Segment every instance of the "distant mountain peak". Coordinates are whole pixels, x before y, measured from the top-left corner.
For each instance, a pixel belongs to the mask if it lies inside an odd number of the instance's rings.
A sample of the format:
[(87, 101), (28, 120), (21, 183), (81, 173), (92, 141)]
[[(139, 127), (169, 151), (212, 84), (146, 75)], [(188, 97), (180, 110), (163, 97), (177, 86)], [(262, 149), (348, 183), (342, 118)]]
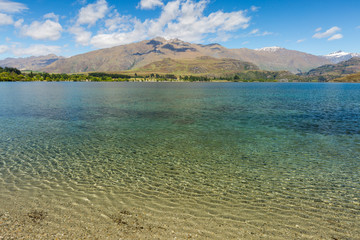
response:
[(281, 50), (285, 49), (284, 48), (277, 46), (273, 46), (271, 47), (267, 47), (256, 49), (254, 50), (259, 51), (275, 52)]
[(171, 42), (184, 42), (182, 40), (178, 38), (173, 38), (175, 39), (169, 39), (166, 41)]
[(159, 36), (152, 39), (148, 40), (151, 41), (155, 41), (165, 43), (180, 42), (184, 42), (181, 39), (177, 38), (172, 38), (174, 39), (169, 38), (159, 37)]
[(347, 55), (352, 53), (345, 52), (341, 50), (338, 51), (336, 51), (332, 53), (325, 55), (326, 56), (342, 56)]
[(354, 57), (360, 57), (360, 54), (358, 53), (351, 53), (345, 52), (341, 50), (322, 56), (334, 63), (337, 63), (348, 60)]

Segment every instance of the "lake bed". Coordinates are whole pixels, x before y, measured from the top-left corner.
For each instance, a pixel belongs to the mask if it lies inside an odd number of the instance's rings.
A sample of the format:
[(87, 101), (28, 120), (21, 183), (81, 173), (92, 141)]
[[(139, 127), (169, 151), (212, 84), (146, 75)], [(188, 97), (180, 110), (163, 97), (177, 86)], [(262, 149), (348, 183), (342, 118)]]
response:
[(173, 239), (357, 239), (360, 233), (360, 84), (275, 83), (77, 83), (65, 82), (53, 83), (36, 82), (32, 83), (0, 83), (0, 238), (62, 239), (85, 238), (97, 239)]

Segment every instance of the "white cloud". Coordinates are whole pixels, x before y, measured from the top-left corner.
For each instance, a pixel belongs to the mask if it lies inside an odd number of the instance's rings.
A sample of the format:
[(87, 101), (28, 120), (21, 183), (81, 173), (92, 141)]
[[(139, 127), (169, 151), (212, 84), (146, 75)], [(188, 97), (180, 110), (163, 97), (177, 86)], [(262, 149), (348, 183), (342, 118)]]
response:
[(8, 51), (9, 49), (9, 47), (5, 45), (0, 45), (0, 54), (2, 54)]
[(17, 28), (21, 27), (24, 21), (24, 19), (20, 19), (14, 23), (14, 26)]
[(180, 12), (179, 8), (180, 6), (181, 1), (180, 0), (176, 0), (176, 1), (169, 2), (165, 5), (161, 14), (159, 18), (158, 19), (146, 20), (150, 22), (149, 30), (148, 34), (152, 36), (161, 36), (164, 27), (173, 20), (177, 18), (179, 16)]
[(69, 29), (69, 33), (70, 32), (75, 35), (75, 41), (80, 44), (83, 45), (89, 45), (89, 44), (91, 37), (92, 33), (88, 31), (84, 30), (86, 29), (80, 26), (74, 26)]
[(264, 36), (273, 35), (274, 33), (273, 32), (265, 31), (264, 32), (260, 34), (260, 36)]
[(258, 29), (255, 29), (253, 30), (246, 35), (249, 36), (257, 36), (255, 37), (264, 36), (272, 35), (275, 33), (266, 31), (262, 32)]
[(313, 38), (321, 39), (322, 38), (326, 38), (331, 36), (335, 34), (336, 32), (341, 31), (341, 28), (340, 28), (336, 26), (333, 27), (324, 32), (319, 32), (313, 35)]
[(4, 0), (0, 0), (0, 26), (3, 25), (11, 25), (16, 23), (13, 18), (12, 14), (21, 12), (22, 11), (28, 9), (24, 4), (16, 2)]
[(87, 0), (76, 0), (74, 4), (76, 3), (79, 4), (83, 5), (87, 3)]
[(77, 21), (78, 26), (79, 25), (83, 24), (94, 25), (99, 19), (103, 19), (108, 10), (108, 6), (106, 0), (98, 0), (96, 3), (90, 4), (80, 9)]
[[(80, 9), (75, 25), (69, 28), (69, 32), (75, 35), (75, 41), (80, 44), (85, 46), (89, 45), (91, 40), (92, 32), (85, 29), (86, 28), (80, 25), (87, 25), (89, 27), (95, 24), (99, 20), (105, 18), (106, 13), (110, 10), (106, 1), (107, 0), (99, 0), (95, 3), (90, 4)], [(115, 9), (115, 14), (112, 14), (113, 17), (115, 15), (112, 22), (109, 18), (108, 20), (109, 22), (104, 24), (112, 31), (118, 29), (118, 22), (120, 17)]]
[(137, 5), (142, 9), (154, 9), (155, 7), (162, 6), (164, 5), (162, 1), (160, 0), (141, 0), (139, 4)]
[[(149, 18), (142, 21), (132, 16), (121, 16), (115, 9), (105, 17), (105, 13), (110, 9), (105, 0), (100, 0), (95, 4), (90, 4), (80, 10), (79, 16), (74, 27), (69, 30), (75, 35), (76, 42), (84, 45), (91, 44), (98, 48), (110, 47), (122, 44), (125, 44), (159, 36), (169, 39), (174, 38), (178, 38), (186, 41), (197, 42), (201, 42), (206, 38), (220, 39), (225, 41), (232, 37), (231, 32), (241, 29), (246, 29), (249, 25), (251, 18), (246, 15), (247, 11), (224, 12), (220, 10), (215, 12), (210, 12), (207, 16), (203, 13), (209, 2), (208, 0), (202, 0), (198, 1), (190, 0), (173, 0), (162, 5), (161, 15), (156, 18)], [(85, 29), (80, 24), (94, 24), (101, 19), (101, 25), (106, 28), (100, 29), (92, 38), (90, 30)], [(99, 14), (84, 14), (87, 13), (94, 13), (96, 8)], [(264, 31), (264, 35), (272, 34)], [(91, 19), (88, 15), (92, 15)]]
[(36, 40), (58, 40), (61, 36), (61, 32), (63, 31), (62, 26), (58, 23), (60, 22), (49, 20), (51, 19), (46, 19), (46, 20), (42, 22), (36, 21), (32, 22), (30, 25), (26, 25), (22, 26), (21, 32), (23, 36), (28, 36)]
[(0, 25), (10, 25), (14, 23), (13, 18), (10, 16), (6, 14), (2, 13), (0, 13)]
[(322, 30), (322, 28), (320, 27), (314, 30), (316, 31), (314, 32), (318, 32)]
[(336, 34), (334, 35), (327, 40), (329, 41), (336, 40), (344, 38), (343, 37), (343, 35), (341, 34)]
[(59, 16), (55, 14), (52, 12), (51, 13), (45, 14), (44, 17), (46, 19), (52, 19), (57, 22), (59, 21)]
[(255, 29), (253, 30), (248, 34), (252, 35), (257, 34), (259, 31), (259, 29)]
[(256, 12), (261, 8), (256, 6), (255, 6), (251, 6), (250, 10), (254, 12)]
[(214, 34), (219, 37), (226, 32), (247, 28), (249, 25), (250, 18), (245, 16), (245, 12), (241, 11), (226, 13), (219, 11), (211, 13), (207, 16), (203, 15), (204, 10), (208, 3), (208, 1), (204, 0), (198, 2), (194, 2), (189, 0), (185, 2), (177, 1), (169, 2), (164, 8), (161, 16), (157, 19), (150, 21), (150, 26), (148, 34), (149, 37), (162, 36), (168, 38), (179, 38), (186, 41), (200, 42), (209, 34)]
[(133, 20), (131, 16), (121, 16), (116, 10), (115, 13), (111, 18), (105, 20), (105, 27), (106, 27), (108, 32), (119, 31), (129, 31), (133, 28), (132, 27)]
[(30, 47), (26, 48), (14, 47), (12, 50), (14, 55), (19, 56), (23, 56), (27, 55), (34, 56), (38, 56), (47, 55), (52, 53), (56, 54), (60, 53), (62, 47), (58, 46), (40, 45), (42, 44), (38, 45), (31, 45)]
[(225, 42), (234, 37), (233, 36), (232, 34), (222, 33), (224, 34), (219, 34), (214, 38), (208, 39), (212, 42)]
[(0, 0), (0, 12), (11, 13), (17, 13), (22, 11), (28, 9), (27, 6), (21, 3), (10, 1), (4, 0)]
[(305, 39), (300, 39), (295, 42), (297, 43), (301, 43), (307, 40)]
[(121, 44), (126, 44), (145, 39), (147, 37), (146, 34), (146, 26), (139, 21), (136, 21), (136, 22), (132, 31), (128, 32), (118, 32), (107, 34), (99, 34), (95, 36), (91, 39), (91, 44), (99, 48), (102, 48), (115, 46)]

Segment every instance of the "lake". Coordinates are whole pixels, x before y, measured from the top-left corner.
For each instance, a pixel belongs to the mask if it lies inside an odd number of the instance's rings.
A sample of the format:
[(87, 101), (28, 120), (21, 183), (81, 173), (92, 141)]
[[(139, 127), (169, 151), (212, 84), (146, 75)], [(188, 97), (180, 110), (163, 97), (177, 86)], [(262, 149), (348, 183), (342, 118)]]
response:
[(300, 83), (81, 83), (71, 82), (49, 83), (40, 82), (20, 83), (0, 83), (0, 238), (63, 239), (239, 239), (356, 239), (360, 236), (360, 84)]

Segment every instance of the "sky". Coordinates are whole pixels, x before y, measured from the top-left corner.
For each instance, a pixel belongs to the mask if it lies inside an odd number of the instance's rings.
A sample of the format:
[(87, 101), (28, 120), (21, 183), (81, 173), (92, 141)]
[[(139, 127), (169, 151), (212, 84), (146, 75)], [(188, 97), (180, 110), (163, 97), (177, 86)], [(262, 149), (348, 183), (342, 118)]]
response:
[(168, 39), (177, 38), (188, 42), (205, 44), (218, 43), (229, 48), (247, 48), (254, 49), (273, 46), (277, 46), (309, 53), (316, 55), (323, 55), (340, 50), (348, 52), (360, 52), (360, 0), (254, 0), (111, 0), (64, 0), (60, 1), (32, 0), (0, 0), (0, 59), (11, 57), (22, 57), (46, 55), (51, 53), (67, 57), (99, 49), (151, 39), (158, 36)]

